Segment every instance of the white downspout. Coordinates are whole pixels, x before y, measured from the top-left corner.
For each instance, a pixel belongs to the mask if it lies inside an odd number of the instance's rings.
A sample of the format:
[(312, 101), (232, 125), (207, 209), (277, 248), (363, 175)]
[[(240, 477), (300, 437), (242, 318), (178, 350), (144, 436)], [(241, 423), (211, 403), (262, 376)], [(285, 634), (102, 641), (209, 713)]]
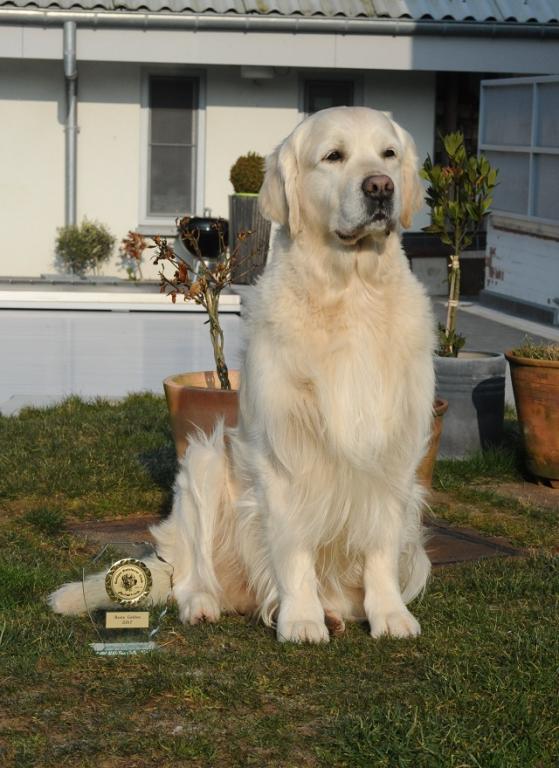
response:
[(72, 21), (65, 21), (63, 28), (63, 49), (64, 71), (66, 83), (66, 101), (65, 142), (65, 225), (76, 225), (77, 177), (77, 81), (76, 44), (76, 23)]

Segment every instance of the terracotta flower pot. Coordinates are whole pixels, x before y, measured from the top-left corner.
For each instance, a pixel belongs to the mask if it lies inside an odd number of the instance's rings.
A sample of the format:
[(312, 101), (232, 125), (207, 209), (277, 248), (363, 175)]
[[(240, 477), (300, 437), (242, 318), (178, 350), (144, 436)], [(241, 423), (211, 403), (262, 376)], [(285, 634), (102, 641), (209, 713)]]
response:
[(181, 458), (187, 446), (190, 435), (201, 429), (207, 434), (211, 433), (218, 418), (223, 416), (226, 426), (235, 426), (237, 422), (239, 371), (229, 371), (232, 390), (222, 390), (217, 375), (213, 370), (176, 374), (165, 379), (163, 383), (177, 455)]
[(530, 472), (537, 477), (547, 480), (552, 487), (559, 489), (559, 361), (539, 360), (516, 356), (509, 350), (505, 355), (509, 363), (517, 413), (523, 439), (527, 466)]
[[(223, 416), (226, 426), (235, 426), (238, 418), (238, 397), (239, 371), (229, 371), (232, 390), (222, 390), (216, 373), (212, 371), (175, 374), (165, 379), (163, 383), (168, 406), (177, 456), (182, 457), (187, 446), (190, 435), (201, 429), (207, 434), (211, 433), (218, 418)], [(448, 407), (448, 403), (443, 400), (436, 400), (434, 407), (434, 422), (433, 431), (428, 451), (418, 469), (418, 479), (426, 488), (430, 488), (442, 429), (442, 418)]]
[(417, 470), (417, 478), (421, 484), (427, 489), (431, 489), (434, 468), (439, 449), (443, 425), (443, 417), (448, 408), (448, 401), (441, 399), (436, 399), (434, 406), (434, 414), (432, 431), (428, 449)]

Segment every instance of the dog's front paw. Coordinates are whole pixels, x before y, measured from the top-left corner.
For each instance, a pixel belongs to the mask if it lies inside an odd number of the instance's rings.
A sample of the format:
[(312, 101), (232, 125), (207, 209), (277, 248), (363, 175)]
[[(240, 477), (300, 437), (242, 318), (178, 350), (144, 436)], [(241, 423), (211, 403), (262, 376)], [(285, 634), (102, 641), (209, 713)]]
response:
[(421, 633), (420, 624), (410, 612), (405, 607), (403, 609), (370, 617), (371, 637), (376, 638), (386, 635), (399, 638), (414, 637)]
[(203, 592), (191, 592), (179, 601), (179, 614), (183, 623), (193, 625), (203, 622), (216, 622), (220, 617), (220, 608), (218, 602), (211, 594)]
[(329, 641), (329, 633), (324, 621), (300, 620), (291, 621), (278, 621), (277, 632), (277, 639), (281, 642), (310, 643), (321, 643)]

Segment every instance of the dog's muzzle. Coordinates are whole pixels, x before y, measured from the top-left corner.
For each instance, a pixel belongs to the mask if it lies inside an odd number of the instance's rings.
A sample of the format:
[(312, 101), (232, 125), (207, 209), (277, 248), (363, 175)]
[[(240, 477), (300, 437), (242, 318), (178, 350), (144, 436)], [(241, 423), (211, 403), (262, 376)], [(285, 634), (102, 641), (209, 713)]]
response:
[(388, 221), (391, 217), (393, 207), (394, 185), (392, 179), (388, 176), (379, 174), (366, 177), (362, 183), (361, 188), (366, 198), (367, 209), (373, 222), (383, 222)]

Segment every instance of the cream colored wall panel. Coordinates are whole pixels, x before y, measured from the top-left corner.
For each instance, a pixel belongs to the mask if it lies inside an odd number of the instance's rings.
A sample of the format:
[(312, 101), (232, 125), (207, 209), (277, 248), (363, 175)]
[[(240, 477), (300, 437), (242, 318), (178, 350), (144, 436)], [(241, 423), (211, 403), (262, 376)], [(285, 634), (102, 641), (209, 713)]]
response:
[(280, 141), (293, 130), (302, 117), (298, 111), (298, 80), (294, 74), (279, 76), (269, 80), (254, 81), (241, 78), (240, 66), (226, 69), (209, 69), (207, 80), (206, 149), (206, 206), (210, 207), (214, 215), (228, 216), (228, 197), (233, 191), (229, 178), (230, 168), (239, 155), (252, 151), (265, 155), (271, 152)]
[(111, 263), (102, 268), (103, 273), (125, 277), (125, 272), (119, 269), (117, 256), (118, 244), (128, 231), (137, 227), (139, 211), (140, 159), (140, 68), (136, 65), (114, 65), (102, 63), (79, 62), (78, 67), (79, 74), (78, 135), (78, 197), (77, 201), (78, 221), (85, 217), (99, 221), (106, 225), (117, 239), (117, 246)]
[(9, 60), (0, 60), (0, 194), (0, 230), (2, 237), (0, 252), (0, 275), (33, 275), (54, 271), (54, 244), (57, 227), (64, 224), (64, 81), (61, 62)]
[[(435, 130), (435, 73), (378, 71), (374, 73), (368, 73), (365, 78), (364, 95), (365, 105), (380, 110), (390, 112), (393, 118), (412, 135), (417, 147), (420, 166), (427, 154), (433, 155)], [(412, 228), (415, 232), (430, 223), (427, 206), (415, 216)]]

